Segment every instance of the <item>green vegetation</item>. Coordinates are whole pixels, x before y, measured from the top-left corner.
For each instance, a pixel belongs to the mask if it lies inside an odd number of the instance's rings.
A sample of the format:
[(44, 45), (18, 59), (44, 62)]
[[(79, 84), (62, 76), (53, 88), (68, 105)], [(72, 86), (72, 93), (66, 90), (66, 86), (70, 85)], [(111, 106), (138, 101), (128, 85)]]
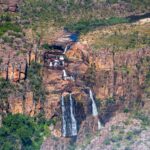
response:
[(4, 12), (0, 14), (0, 20), (4, 22), (9, 22), (13, 19), (11, 18), (12, 16), (10, 13)]
[(150, 117), (145, 114), (144, 112), (137, 111), (134, 113), (134, 117), (137, 119), (140, 119), (142, 121), (142, 125), (145, 126), (150, 126)]
[(42, 45), (42, 49), (43, 48), (47, 50), (50, 50), (50, 45), (46, 43)]
[(90, 65), (86, 72), (83, 78), (86, 85), (90, 87), (94, 86), (96, 83), (96, 68), (95, 64), (91, 64), (91, 67)]
[[(21, 17), (26, 20), (30, 19), (31, 24), (35, 26), (34, 27), (39, 25), (44, 22), (47, 23), (47, 22), (51, 22), (56, 26), (60, 26), (67, 27), (71, 30), (79, 31), (82, 33), (88, 32), (90, 30), (103, 25), (110, 25), (114, 24), (127, 22), (128, 20), (120, 18), (117, 17), (122, 16), (124, 16), (125, 12), (127, 14), (130, 9), (130, 12), (136, 12), (137, 10), (143, 12), (141, 13), (146, 12), (149, 8), (150, 4), (149, 0), (139, 1), (141, 0), (132, 0), (134, 1), (123, 0), (129, 5), (125, 5), (124, 11), (120, 12), (116, 11), (116, 8), (112, 7), (112, 4), (116, 3), (120, 3), (119, 2), (118, 0), (108, 0), (99, 2), (99, 1), (95, 2), (94, 0), (69, 0), (71, 1), (59, 0), (46, 1), (40, 0), (27, 0), (23, 2), (24, 3), (20, 6), (21, 12)], [(102, 19), (104, 18), (110, 18), (108, 19)], [(91, 18), (95, 18), (93, 19), (91, 21)], [(120, 7), (119, 4), (118, 7)]]
[(0, 64), (4, 63), (3, 62), (3, 58), (1, 56), (0, 58)]
[(80, 33), (86, 33), (98, 27), (105, 26), (113, 25), (123, 23), (127, 23), (128, 21), (127, 19), (115, 17), (112, 17), (112, 18), (100, 20), (99, 19), (87, 20), (80, 20), (79, 22), (75, 23), (71, 24), (73, 23), (67, 25), (66, 28), (71, 31), (78, 31)]
[(150, 70), (149, 66), (150, 62), (150, 57), (148, 56), (143, 60), (142, 60), (144, 65), (148, 68), (147, 71), (145, 83), (145, 89), (144, 89), (148, 97), (150, 97)]
[[(150, 38), (148, 34), (144, 34), (136, 32), (131, 31), (131, 33), (125, 33), (127, 34), (120, 32), (121, 33), (116, 33), (116, 32), (109, 35), (106, 35), (101, 38), (97, 39), (95, 43), (93, 44), (93, 48), (97, 48), (95, 49), (102, 48), (111, 48), (111, 47), (115, 49), (115, 51), (121, 51), (129, 49), (137, 49), (142, 48), (150, 44)], [(125, 71), (124, 69), (126, 68), (122, 69)]]
[(42, 142), (44, 137), (49, 135), (48, 125), (47, 121), (42, 122), (44, 123), (38, 122), (35, 119), (35, 118), (28, 117), (20, 114), (12, 115), (11, 114), (9, 115), (3, 119), (3, 125), (0, 129), (0, 149), (3, 150), (15, 150), (19, 149), (26, 150), (36, 150), (40, 149), (40, 146)]
[(42, 69), (40, 64), (36, 63), (37, 62), (32, 62), (32, 63), (28, 70), (28, 76), (30, 83), (31, 89), (33, 92), (34, 96), (34, 100), (36, 101), (40, 99), (41, 100), (45, 100), (45, 92), (42, 81), (41, 70)]
[(9, 94), (14, 90), (14, 85), (13, 85), (8, 81), (4, 80), (6, 79), (0, 78), (0, 100), (7, 99)]
[(19, 25), (11, 23), (12, 22), (4, 22), (6, 23), (1, 23), (0, 26), (0, 36), (1, 36), (6, 32), (9, 30), (11, 30), (15, 32), (21, 32), (21, 29)]
[[(138, 10), (136, 9), (143, 11), (149, 9), (150, 3), (150, 1), (148, 0), (142, 0), (144, 1), (138, 0), (120, 0), (129, 4), (130, 4), (130, 8), (133, 12), (133, 10)], [(114, 4), (119, 2), (119, 0), (106, 0), (107, 3)]]

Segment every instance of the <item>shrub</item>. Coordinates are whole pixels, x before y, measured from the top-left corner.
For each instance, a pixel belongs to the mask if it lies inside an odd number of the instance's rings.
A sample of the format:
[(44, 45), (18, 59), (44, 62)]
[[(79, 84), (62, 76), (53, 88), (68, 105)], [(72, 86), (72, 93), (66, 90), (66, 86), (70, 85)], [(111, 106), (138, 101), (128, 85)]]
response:
[(8, 81), (4, 80), (6, 79), (0, 78), (0, 99), (7, 99), (9, 94), (14, 90), (14, 86)]
[(87, 70), (84, 77), (84, 80), (87, 86), (91, 87), (95, 85), (96, 81), (96, 69), (95, 64), (91, 64), (91, 65)]
[(1, 36), (6, 32), (9, 30), (11, 30), (15, 32), (21, 32), (21, 29), (19, 25), (10, 23), (11, 22), (4, 22), (6, 23), (1, 23), (0, 26), (0, 36)]
[(42, 47), (43, 48), (47, 50), (51, 49), (50, 48), (49, 44), (45, 43), (47, 44), (43, 44)]
[(106, 106), (112, 105), (116, 103), (115, 99), (111, 97), (107, 99), (106, 102)]
[(13, 39), (11, 37), (7, 36), (3, 36), (2, 39), (3, 39), (5, 43), (12, 43), (13, 41)]
[(141, 120), (142, 121), (142, 125), (147, 126), (149, 126), (150, 124), (150, 120), (149, 116), (148, 116), (142, 112), (135, 112), (134, 117)]
[(13, 115), (9, 114), (8, 116), (3, 119), (3, 127), (0, 128), (0, 149), (4, 150), (19, 149), (21, 148), (22, 150), (31, 149), (40, 149), (40, 146), (43, 140), (43, 136), (47, 136), (49, 134), (48, 127), (48, 126), (45, 127), (46, 124), (38, 123), (36, 122), (34, 118), (29, 117), (19, 114)]
[(66, 28), (71, 31), (77, 31), (81, 33), (85, 33), (89, 32), (89, 31), (101, 26), (105, 26), (118, 24), (123, 23), (127, 23), (128, 21), (127, 19), (123, 18), (112, 17), (112, 18), (100, 20), (99, 19), (89, 20), (80, 20), (76, 23), (72, 24), (72, 23), (67, 25)]
[(32, 63), (28, 70), (28, 76), (30, 83), (31, 89), (33, 92), (34, 96), (34, 100), (36, 101), (40, 99), (40, 100), (44, 100), (45, 98), (45, 92), (42, 81), (41, 70), (41, 65), (37, 63), (33, 62)]
[(3, 21), (8, 21), (6, 22), (11, 21), (11, 19), (10, 14), (6, 13), (4, 13), (0, 16), (0, 20)]
[(133, 138), (134, 134), (133, 132), (129, 131), (128, 133), (127, 131), (126, 139), (131, 140)]
[(106, 138), (104, 141), (105, 146), (106, 145), (110, 145), (110, 141), (111, 142), (109, 138)]
[(126, 107), (124, 110), (124, 113), (128, 113), (129, 111), (128, 107), (127, 109)]

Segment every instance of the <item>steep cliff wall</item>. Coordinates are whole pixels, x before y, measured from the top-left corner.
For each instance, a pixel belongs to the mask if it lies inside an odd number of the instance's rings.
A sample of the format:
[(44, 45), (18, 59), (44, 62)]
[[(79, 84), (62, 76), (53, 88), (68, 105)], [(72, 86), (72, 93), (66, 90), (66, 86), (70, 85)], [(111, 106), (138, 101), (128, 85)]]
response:
[[(67, 57), (72, 61), (67, 65), (66, 70), (68, 74), (77, 76), (75, 82), (69, 80), (65, 80), (61, 77), (63, 73), (62, 70), (53, 70), (45, 68), (42, 73), (43, 75), (43, 83), (47, 92), (46, 95), (46, 100), (42, 106), (44, 110), (46, 118), (50, 118), (54, 116), (59, 116), (60, 110), (60, 98), (63, 93), (72, 92), (78, 101), (83, 104), (84, 108), (84, 112), (88, 113), (87, 107), (86, 100), (88, 96), (85, 91), (87, 87), (92, 87), (88, 83), (91, 79), (91, 75), (88, 70), (94, 63), (94, 73), (95, 77), (91, 80), (94, 80), (94, 85), (92, 85), (95, 94), (97, 99), (105, 101), (112, 98), (118, 101), (123, 102), (128, 105), (133, 103), (137, 100), (141, 100), (144, 93), (145, 78), (148, 70), (148, 65), (150, 55), (149, 48), (141, 49), (137, 51), (113, 54), (111, 51), (107, 50), (101, 51), (97, 53), (92, 53), (88, 47), (79, 43), (77, 43), (71, 50), (66, 53)], [(14, 99), (13, 105), (11, 105), (10, 111), (14, 112), (23, 112), (25, 106), (25, 114), (35, 115), (37, 113), (28, 113), (31, 112), (39, 112), (34, 105), (34, 101), (33, 96), (29, 95), (27, 90), (27, 94), (23, 95), (24, 98), (16, 98), (17, 100)], [(8, 66), (8, 76), (11, 80), (13, 75), (16, 82), (19, 77), (19, 73), (17, 71), (13, 73), (11, 64)], [(20, 100), (20, 110), (16, 111), (15, 106)], [(20, 72), (25, 74), (25, 64), (24, 67), (20, 67), (24, 70)], [(5, 76), (7, 73), (1, 73)], [(20, 77), (24, 78), (24, 74)], [(27, 107), (31, 107), (29, 111)], [(25, 105), (22, 104), (24, 100)], [(26, 97), (31, 97), (27, 99)], [(33, 106), (28, 106), (28, 104)], [(86, 51), (89, 50), (89, 52)], [(88, 76), (88, 78), (85, 77)]]

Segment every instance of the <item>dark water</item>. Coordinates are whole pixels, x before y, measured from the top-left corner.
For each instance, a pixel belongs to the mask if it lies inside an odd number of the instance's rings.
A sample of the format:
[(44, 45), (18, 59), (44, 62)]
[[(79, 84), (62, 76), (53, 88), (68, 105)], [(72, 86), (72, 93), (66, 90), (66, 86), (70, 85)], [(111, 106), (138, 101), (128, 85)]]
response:
[(54, 45), (49, 45), (49, 49), (54, 50), (59, 50), (63, 51), (64, 50), (63, 46), (59, 45), (58, 45), (52, 44)]
[(77, 42), (78, 40), (79, 35), (76, 33), (72, 33), (70, 36), (70, 38), (72, 41), (73, 42)]
[[(65, 47), (66, 47), (67, 43), (57, 44), (58, 43), (47, 46), (49, 47), (49, 50), (59, 50), (64, 51)], [(70, 36), (69, 37), (71, 41), (69, 41), (68, 40), (68, 44), (71, 42), (72, 44), (78, 41), (79, 35), (80, 34), (74, 33), (70, 33)], [(70, 46), (68, 45), (68, 49), (70, 49), (71, 45), (70, 43)], [(67, 31), (66, 33), (68, 33)]]
[(140, 20), (141, 19), (150, 18), (150, 13), (146, 13), (142, 15), (132, 15), (125, 18), (127, 19), (131, 22), (135, 22)]

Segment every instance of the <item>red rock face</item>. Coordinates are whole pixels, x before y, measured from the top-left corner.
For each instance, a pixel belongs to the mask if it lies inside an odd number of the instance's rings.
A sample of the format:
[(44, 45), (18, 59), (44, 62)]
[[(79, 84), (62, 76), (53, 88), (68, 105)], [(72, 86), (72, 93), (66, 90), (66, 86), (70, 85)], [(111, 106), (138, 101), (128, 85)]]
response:
[(35, 54), (33, 53), (25, 55), (17, 56), (15, 50), (7, 50), (7, 54), (5, 51), (1, 50), (0, 53), (0, 58), (2, 58), (2, 63), (0, 65), (0, 77), (4, 77), (2, 78), (7, 79), (14, 82), (16, 82), (22, 80), (24, 80), (26, 77), (26, 68), (28, 64), (29, 66), (29, 61), (35, 61)]
[[(119, 53), (114, 54), (110, 51), (106, 50), (100, 51), (97, 53), (92, 53), (90, 49), (85, 45), (78, 43), (73, 46), (71, 50), (66, 53), (67, 56), (70, 61), (65, 68), (68, 74), (77, 73), (77, 77), (75, 81), (65, 80), (61, 77), (63, 73), (61, 69), (52, 69), (44, 68), (42, 73), (43, 81), (44, 86), (47, 92), (46, 99), (43, 104), (39, 101), (35, 103), (32, 91), (27, 90), (21, 98), (18, 94), (11, 96), (8, 101), (8, 106), (5, 106), (6, 109), (13, 113), (23, 113), (31, 116), (38, 115), (44, 109), (45, 117), (48, 119), (61, 116), (61, 111), (60, 100), (62, 95), (66, 96), (70, 90), (76, 102), (75, 109), (79, 132), (79, 140), (84, 134), (85, 125), (91, 132), (95, 132), (97, 128), (97, 122), (96, 118), (91, 117), (91, 104), (87, 90), (87, 86), (84, 82), (83, 77), (87, 71), (91, 64), (95, 64), (95, 83), (92, 89), (98, 100), (102, 100), (104, 101), (110, 98), (114, 97), (118, 104), (108, 105), (107, 109), (103, 113), (99, 114), (99, 119), (100, 117), (103, 122), (107, 122), (110, 116), (112, 116), (115, 111), (121, 109), (123, 104), (123, 106), (132, 107), (131, 103), (139, 99), (140, 98), (141, 100), (144, 92), (142, 88), (145, 83), (145, 77), (148, 69), (146, 63), (144, 62), (147, 57), (150, 57), (150, 52), (149, 48), (145, 49), (141, 49), (133, 52), (129, 52)], [(61, 136), (60, 134), (61, 124), (56, 129), (53, 134), (59, 137)], [(13, 77), (12, 76), (12, 68), (9, 64), (9, 78)], [(92, 122), (96, 125), (91, 126), (86, 122), (85, 118), (89, 118), (89, 123)], [(18, 73), (16, 70), (14, 75), (17, 79)], [(0, 111), (4, 112), (6, 111), (3, 106)], [(29, 57), (28, 59), (27, 59), (29, 64)]]
[(22, 0), (0, 0), (1, 9), (3, 10), (3, 9), (13, 12), (17, 11), (18, 6), (21, 1)]
[[(143, 64), (142, 60), (150, 56), (150, 52), (149, 49), (142, 49), (133, 52), (117, 53), (114, 56), (111, 51), (106, 50), (97, 52), (93, 54), (87, 46), (78, 43), (73, 46), (72, 50), (71, 50), (66, 53), (67, 57), (71, 60), (65, 69), (66, 69), (67, 73), (78, 73), (77, 78), (75, 82), (68, 80), (63, 80), (62, 75), (62, 70), (58, 70), (44, 69), (43, 74), (43, 80), (45, 88), (48, 93), (46, 96), (46, 100), (43, 106), (39, 105), (38, 107), (43, 107), (45, 114), (46, 118), (50, 118), (54, 116), (60, 112), (60, 100), (61, 96), (71, 90), (77, 101), (83, 104), (83, 112), (88, 113), (87, 104), (88, 106), (86, 99), (89, 97), (83, 91), (86, 87), (82, 77), (84, 76), (87, 70), (91, 64), (95, 64), (96, 80), (93, 89), (97, 99), (105, 100), (113, 96), (117, 100), (121, 99), (128, 103), (133, 100), (133, 101), (142, 97), (143, 93), (142, 87), (144, 86), (145, 78), (147, 69), (145, 65)], [(8, 57), (6, 57), (6, 54), (0, 55), (6, 58), (1, 66), (8, 66), (8, 69), (0, 72), (2, 76), (6, 78), (7, 74), (9, 80), (16, 81), (24, 79), (25, 75), (26, 65), (25, 63), (35, 59), (34, 53), (29, 55), (28, 54), (28, 58), (24, 57), (15, 58), (13, 63), (13, 57), (14, 57), (12, 52), (10, 56), (7, 52)], [(27, 102), (26, 103), (26, 110), (24, 111), (26, 114), (35, 115), (38, 111), (35, 106), (31, 106), (34, 102), (32, 95), (30, 98), (26, 98)], [(18, 70), (18, 64), (21, 64), (21, 70)], [(12, 64), (15, 62), (16, 64), (13, 68)], [(13, 104), (11, 108), (15, 107)], [(18, 111), (21, 112), (22, 108)]]

